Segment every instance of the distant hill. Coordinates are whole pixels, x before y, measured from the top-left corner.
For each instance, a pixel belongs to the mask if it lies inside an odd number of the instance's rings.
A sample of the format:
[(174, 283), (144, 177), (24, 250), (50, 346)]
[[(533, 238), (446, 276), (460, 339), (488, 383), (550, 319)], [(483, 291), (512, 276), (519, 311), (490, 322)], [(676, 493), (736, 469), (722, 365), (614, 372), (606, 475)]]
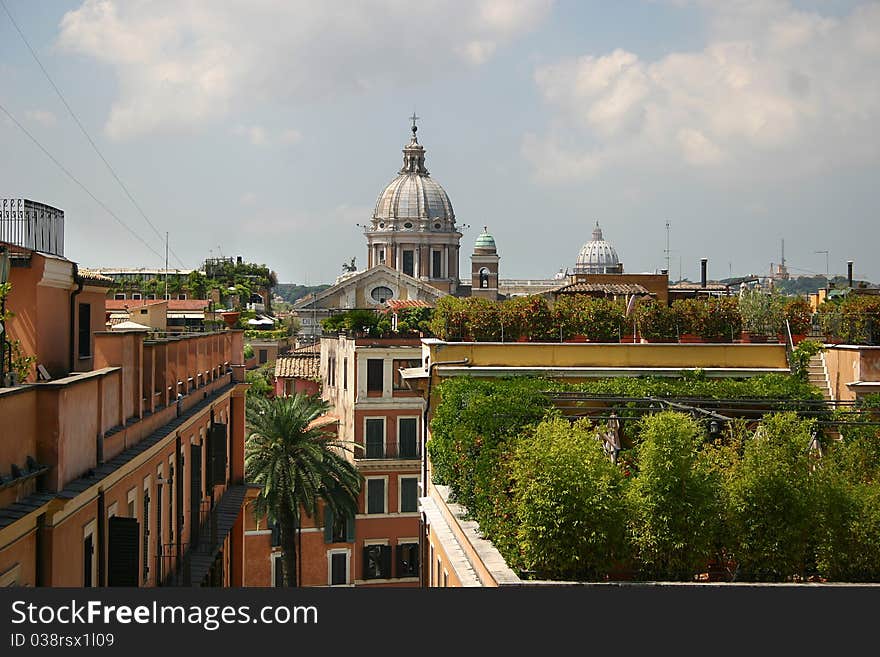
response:
[(324, 284), (313, 286), (307, 286), (290, 283), (278, 283), (274, 290), (279, 295), (288, 303), (293, 303), (310, 293), (318, 293), (330, 287), (328, 284)]

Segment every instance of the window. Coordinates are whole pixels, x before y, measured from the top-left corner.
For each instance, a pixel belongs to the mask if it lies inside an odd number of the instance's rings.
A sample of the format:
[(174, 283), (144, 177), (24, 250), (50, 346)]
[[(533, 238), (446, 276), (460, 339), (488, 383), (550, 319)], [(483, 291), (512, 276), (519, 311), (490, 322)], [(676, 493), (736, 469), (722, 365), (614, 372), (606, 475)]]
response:
[(484, 267), (479, 270), (479, 278), (480, 288), (489, 288), (489, 270)]
[(389, 288), (385, 286), (378, 286), (371, 291), (371, 298), (375, 301), (379, 303), (383, 303), (389, 299), (393, 298), (393, 291)]
[(414, 273), (414, 252), (411, 250), (403, 250), (402, 267), (403, 273), (413, 277)]
[(114, 300), (125, 300), (127, 296), (123, 293), (115, 293), (114, 296)]
[(187, 299), (187, 295), (184, 293), (180, 293), (177, 297), (178, 300), (185, 300)]
[(363, 562), (364, 566), (363, 579), (367, 580), (372, 579), (386, 579), (391, 577), (391, 549), (389, 545), (381, 544), (374, 544), (372, 545), (365, 545), (363, 549)]
[(283, 587), (284, 576), (283, 569), (283, 560), (282, 553), (272, 554), (273, 580), (273, 587)]
[(382, 514), (386, 513), (386, 502), (385, 478), (367, 478), (367, 507), (366, 512), (369, 514)]
[(355, 522), (353, 516), (338, 516), (329, 508), (325, 506), (324, 513), (324, 535), (325, 543), (350, 543), (355, 541)]
[(410, 513), (417, 512), (418, 508), (418, 477), (399, 477), (400, 489), (400, 513)]
[(145, 488), (143, 499), (143, 523), (142, 546), (143, 557), (142, 558), (142, 576), (145, 583), (148, 580), (149, 572), (149, 530), (150, 492)]
[(335, 356), (330, 355), (328, 359), (328, 365), (327, 380), (328, 386), (332, 387), (335, 386), (335, 378), (336, 360)]
[(346, 356), (343, 361), (343, 391), (348, 389), (347, 383), (348, 385), (348, 359)]
[(349, 552), (347, 551), (337, 551), (328, 553), (328, 558), (330, 561), (330, 575), (329, 577), (331, 586), (348, 584), (348, 572)]
[(419, 454), (418, 443), (418, 423), (419, 419), (414, 417), (401, 417), (398, 421), (398, 454), (400, 458), (418, 458)]
[(140, 300), (143, 298), (142, 297), (141, 293), (132, 293), (131, 298), (133, 300)]
[(156, 295), (155, 293), (151, 293), (146, 295), (147, 300), (156, 300)]
[(395, 359), (392, 364), (393, 374), (393, 390), (409, 390), (401, 375), (400, 370), (401, 369), (413, 368), (421, 366), (421, 359)]
[(382, 458), (386, 455), (384, 453), (385, 433), (385, 420), (382, 418), (369, 418), (365, 420), (365, 458)]
[(432, 250), (432, 278), (442, 278), (442, 252), (438, 250)]
[(414, 542), (412, 543), (406, 543), (398, 544), (397, 549), (397, 577), (416, 577), (419, 573), (419, 544)]
[(379, 249), (378, 254), (379, 263), (384, 264), (385, 262), (385, 250), (383, 249)]
[(367, 359), (367, 392), (383, 392), (384, 365), (384, 361), (381, 359)]
[(78, 333), (78, 354), (80, 358), (87, 358), (91, 356), (91, 349), (90, 308), (91, 304), (85, 303), (79, 303)]
[(83, 587), (90, 587), (94, 586), (94, 534), (90, 532), (85, 535), (83, 545)]
[(258, 360), (259, 364), (263, 364), (267, 363), (268, 357), (268, 349), (259, 349), (258, 356)]

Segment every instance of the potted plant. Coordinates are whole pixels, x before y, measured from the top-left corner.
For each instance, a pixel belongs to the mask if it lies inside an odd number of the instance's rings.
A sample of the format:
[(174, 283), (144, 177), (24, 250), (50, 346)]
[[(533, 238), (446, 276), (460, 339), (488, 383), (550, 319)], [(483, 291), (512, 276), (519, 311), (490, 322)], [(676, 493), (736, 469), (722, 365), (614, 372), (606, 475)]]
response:
[(624, 308), (621, 302), (602, 298), (589, 299), (582, 311), (585, 316), (585, 335), (590, 342), (611, 342), (617, 340), (626, 321)]
[(738, 305), (738, 300), (734, 297), (714, 297), (707, 300), (706, 307), (706, 320), (702, 328), (701, 337), (710, 342), (718, 342), (733, 341), (734, 337), (739, 336), (742, 330), (742, 319)]
[(741, 294), (738, 301), (738, 306), (742, 321), (743, 341), (756, 342), (766, 342), (768, 334), (777, 335), (784, 318), (784, 299), (776, 292), (766, 293), (760, 290), (749, 290)]
[(785, 303), (784, 310), (784, 316), (787, 321), (791, 334), (793, 344), (796, 345), (802, 341), (810, 331), (812, 324), (812, 308), (808, 301), (802, 297), (795, 297), (790, 299)]
[(663, 303), (653, 299), (636, 306), (636, 320), (639, 332), (642, 336), (643, 342), (672, 342), (677, 341), (675, 314), (670, 307)]
[(671, 306), (676, 319), (679, 342), (686, 343), (693, 343), (704, 342), (702, 335), (708, 314), (706, 301), (694, 298), (677, 300)]

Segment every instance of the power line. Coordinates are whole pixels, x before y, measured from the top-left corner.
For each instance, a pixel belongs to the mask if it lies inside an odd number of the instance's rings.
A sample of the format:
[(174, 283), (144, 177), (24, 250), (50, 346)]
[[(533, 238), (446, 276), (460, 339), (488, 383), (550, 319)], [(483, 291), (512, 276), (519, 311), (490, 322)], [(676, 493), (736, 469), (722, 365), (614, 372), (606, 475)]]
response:
[(43, 153), (89, 196), (134, 237), (144, 245), (149, 250), (161, 259), (162, 255), (156, 250), (121, 219), (103, 202), (99, 199), (78, 179), (45, 148), (1, 103), (0, 109), (18, 128), (24, 132)]
[[(143, 218), (161, 240), (165, 239), (157, 228), (150, 220), (119, 177), (111, 165), (101, 152), (49, 74), (6, 5), (5, 0), (0, 0), (1, 5), (24, 43), (30, 52), (33, 58), (67, 110), (93, 149), (105, 165), (124, 192)], [(187, 267), (182, 260), (169, 248), (170, 252), (183, 268)]]

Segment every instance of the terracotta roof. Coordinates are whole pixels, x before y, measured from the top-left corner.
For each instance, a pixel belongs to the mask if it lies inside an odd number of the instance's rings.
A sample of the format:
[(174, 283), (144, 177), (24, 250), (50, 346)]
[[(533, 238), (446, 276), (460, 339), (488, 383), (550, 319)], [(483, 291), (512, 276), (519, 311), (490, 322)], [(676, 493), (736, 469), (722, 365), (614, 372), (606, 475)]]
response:
[(390, 299), (386, 301), (386, 306), (391, 310), (395, 312), (406, 308), (432, 308), (433, 305), (423, 300), (409, 299), (405, 300), (395, 299)]
[(280, 378), (295, 378), (311, 380), (320, 380), (320, 345), (316, 344), (299, 348), (287, 354), (279, 355), (275, 363), (275, 377)]
[(79, 269), (78, 272), (79, 277), (93, 283), (100, 283), (113, 284), (113, 279), (98, 272), (86, 269)]
[[(142, 299), (123, 299), (119, 300), (115, 299), (105, 299), (105, 309), (110, 311), (119, 310), (123, 310), (135, 307), (141, 307), (161, 303), (165, 300), (159, 299), (152, 300)], [(169, 311), (202, 311), (206, 310), (210, 302), (208, 300), (194, 299), (178, 300), (180, 299), (171, 299), (167, 301)]]
[(616, 295), (627, 295), (631, 294), (642, 295), (647, 295), (651, 293), (644, 287), (638, 284), (628, 283), (598, 283), (576, 282), (560, 286), (550, 291), (557, 294), (594, 293), (600, 293)]

